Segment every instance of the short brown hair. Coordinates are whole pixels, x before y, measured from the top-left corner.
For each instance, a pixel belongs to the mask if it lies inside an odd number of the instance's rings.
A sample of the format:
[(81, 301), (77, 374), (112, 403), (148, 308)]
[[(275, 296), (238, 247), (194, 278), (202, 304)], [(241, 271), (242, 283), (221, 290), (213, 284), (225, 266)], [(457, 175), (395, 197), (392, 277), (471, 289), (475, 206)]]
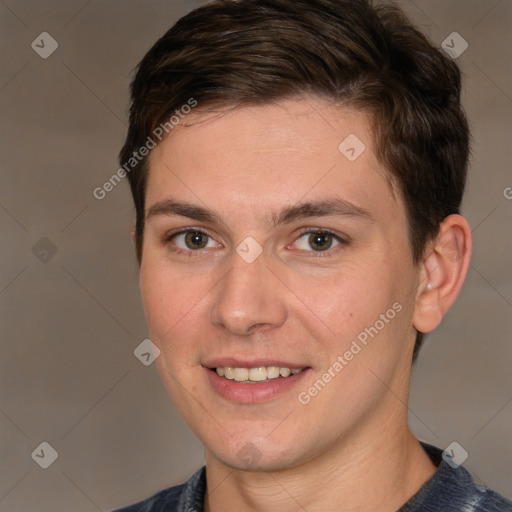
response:
[[(371, 115), (377, 155), (401, 193), (407, 210), (412, 257), (418, 263), (427, 243), (437, 235), (440, 222), (448, 215), (459, 212), (465, 184), (469, 153), (469, 131), (466, 118), (460, 104), (461, 74), (454, 62), (431, 45), (423, 34), (413, 27), (398, 7), (391, 5), (372, 5), (371, 0), (218, 0), (194, 10), (178, 21), (149, 51), (139, 65), (131, 87), (131, 104), (128, 134), (120, 155), (121, 165), (125, 164), (139, 148), (144, 145), (157, 126), (167, 121), (174, 111), (194, 98), (200, 109), (221, 108), (263, 104), (308, 94), (327, 99), (342, 106), (358, 109)], [(145, 214), (145, 192), (148, 168), (146, 156), (139, 161), (128, 174), (136, 211), (136, 258), (141, 263)], [(423, 336), (418, 332), (414, 356), (415, 358)]]

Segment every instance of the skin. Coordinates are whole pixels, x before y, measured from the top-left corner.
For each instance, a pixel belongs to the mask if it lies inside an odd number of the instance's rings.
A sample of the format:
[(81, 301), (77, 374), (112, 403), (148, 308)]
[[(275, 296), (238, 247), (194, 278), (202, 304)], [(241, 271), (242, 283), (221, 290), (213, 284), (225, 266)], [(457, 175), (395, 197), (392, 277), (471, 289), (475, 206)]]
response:
[[(443, 221), (438, 238), (427, 245), (422, 261), (414, 265), (408, 237), (406, 212), (398, 190), (393, 189), (387, 172), (375, 156), (370, 122), (365, 114), (333, 106), (315, 98), (304, 98), (263, 106), (239, 108), (220, 114), (192, 113), (151, 153), (146, 200), (147, 213), (140, 273), (140, 286), (151, 339), (162, 350), (156, 364), (170, 397), (205, 448), (208, 488), (206, 511), (241, 510), (265, 511), (277, 506), (280, 511), (371, 510), (394, 511), (407, 501), (436, 470), (407, 426), (407, 407), (415, 327), (427, 333), (438, 325), (462, 285), (469, 261), (471, 241), (469, 227), (463, 217), (454, 214)], [(295, 387), (263, 403), (239, 403), (223, 398), (213, 390), (206, 375), (205, 363), (219, 357), (276, 359), (311, 368)], [(307, 390), (348, 350), (359, 333), (372, 326), (397, 302), (402, 308), (307, 404), (299, 403), (298, 394)], [(282, 211), (298, 205), (342, 199), (365, 213), (359, 214), (300, 216), (275, 224)], [(169, 200), (205, 209), (213, 215), (200, 219), (159, 210), (155, 206)], [(355, 134), (367, 147), (355, 161), (349, 161), (337, 148), (349, 134)], [(235, 250), (249, 235), (261, 246), (262, 254), (249, 264)], [(334, 232), (331, 249), (320, 251), (311, 245), (308, 232), (317, 229)], [(181, 232), (200, 229), (209, 235), (205, 249), (189, 249)]]

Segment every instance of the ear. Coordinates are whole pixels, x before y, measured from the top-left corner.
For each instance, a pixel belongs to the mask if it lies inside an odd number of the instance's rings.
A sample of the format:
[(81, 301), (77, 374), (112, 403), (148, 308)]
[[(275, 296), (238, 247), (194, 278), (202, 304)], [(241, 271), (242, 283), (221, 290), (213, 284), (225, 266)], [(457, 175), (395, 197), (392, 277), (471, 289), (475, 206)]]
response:
[(441, 322), (444, 315), (454, 302), (464, 282), (470, 262), (472, 243), (471, 229), (466, 219), (459, 215), (450, 215), (444, 219), (440, 226), (439, 234), (433, 242), (429, 244), (424, 254), (421, 264), (413, 323), (414, 327), (419, 331), (425, 333), (434, 330)]
[(134, 226), (131, 231), (130, 236), (131, 234), (131, 240), (134, 247), (135, 247), (136, 243), (136, 230), (135, 226)]

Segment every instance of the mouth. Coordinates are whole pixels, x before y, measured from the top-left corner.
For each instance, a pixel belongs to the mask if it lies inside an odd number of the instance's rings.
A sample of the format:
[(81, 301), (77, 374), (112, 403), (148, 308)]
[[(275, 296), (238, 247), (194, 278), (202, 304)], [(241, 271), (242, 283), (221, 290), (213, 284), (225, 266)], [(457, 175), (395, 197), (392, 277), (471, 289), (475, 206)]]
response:
[(311, 367), (287, 363), (283, 361), (269, 360), (249, 361), (238, 361), (231, 359), (212, 361), (207, 365), (203, 366), (212, 390), (223, 398), (231, 402), (242, 403), (262, 403), (285, 395), (295, 389), (299, 384), (312, 369)]
[(219, 366), (212, 369), (218, 376), (228, 380), (232, 380), (240, 383), (251, 384), (260, 383), (277, 379), (289, 378), (292, 375), (297, 375), (307, 368), (291, 368), (283, 366), (262, 366), (247, 368), (243, 367)]

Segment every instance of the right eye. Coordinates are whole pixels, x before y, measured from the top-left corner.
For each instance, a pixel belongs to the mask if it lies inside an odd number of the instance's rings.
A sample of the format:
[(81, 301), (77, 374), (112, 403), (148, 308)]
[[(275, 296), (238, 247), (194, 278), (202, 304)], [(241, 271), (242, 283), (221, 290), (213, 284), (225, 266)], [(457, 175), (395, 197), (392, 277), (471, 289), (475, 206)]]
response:
[(168, 238), (179, 250), (186, 251), (197, 251), (201, 249), (218, 247), (218, 245), (207, 233), (197, 230), (189, 230), (174, 234)]

